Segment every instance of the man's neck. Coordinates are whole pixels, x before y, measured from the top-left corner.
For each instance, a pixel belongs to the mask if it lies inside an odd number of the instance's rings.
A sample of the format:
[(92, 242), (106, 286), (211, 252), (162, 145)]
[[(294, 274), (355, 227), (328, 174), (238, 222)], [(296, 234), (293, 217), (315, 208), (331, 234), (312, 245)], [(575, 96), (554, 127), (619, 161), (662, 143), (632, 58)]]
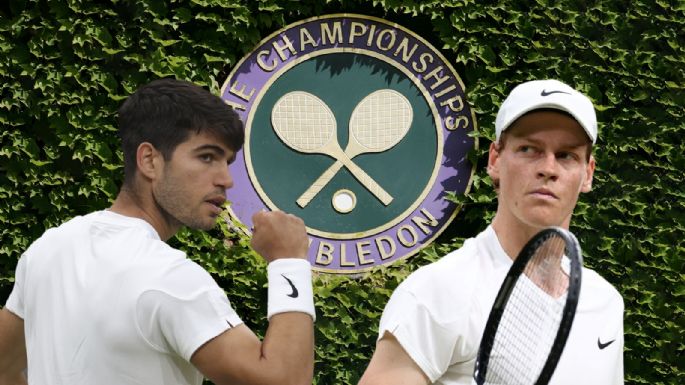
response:
[[(506, 216), (502, 215), (498, 212), (492, 222), (492, 226), (497, 236), (499, 242), (506, 254), (514, 261), (518, 255), (528, 241), (535, 235), (545, 227), (533, 226), (529, 225), (516, 220), (507, 220)], [(568, 228), (569, 217), (560, 227)]]
[(151, 193), (144, 194), (136, 193), (135, 189), (123, 185), (117, 197), (110, 208), (111, 211), (126, 216), (142, 219), (149, 223), (155, 230), (158, 234), (161, 240), (165, 241), (172, 237), (180, 228), (181, 224), (175, 224), (173, 220), (166, 218), (161, 209), (154, 200)]

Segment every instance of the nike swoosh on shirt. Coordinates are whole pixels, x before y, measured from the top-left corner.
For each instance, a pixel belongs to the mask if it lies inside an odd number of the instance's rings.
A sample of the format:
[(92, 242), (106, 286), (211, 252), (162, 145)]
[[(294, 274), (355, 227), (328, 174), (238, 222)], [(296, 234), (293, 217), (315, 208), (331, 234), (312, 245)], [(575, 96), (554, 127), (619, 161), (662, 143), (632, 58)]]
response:
[(557, 93), (569, 94), (570, 96), (570, 93), (563, 91), (558, 90), (546, 92), (548, 91), (544, 90), (543, 90), (540, 95), (544, 97), (547, 96)]
[(288, 283), (290, 285), (292, 289), (292, 293), (287, 295), (290, 297), (293, 298), (297, 298), (299, 295), (298, 289), (295, 286), (290, 279), (288, 279), (285, 275), (281, 274), (282, 276)]
[(607, 347), (612, 344), (615, 340), (611, 340), (605, 343), (602, 343), (598, 337), (597, 344), (598, 346), (600, 350), (601, 350)]

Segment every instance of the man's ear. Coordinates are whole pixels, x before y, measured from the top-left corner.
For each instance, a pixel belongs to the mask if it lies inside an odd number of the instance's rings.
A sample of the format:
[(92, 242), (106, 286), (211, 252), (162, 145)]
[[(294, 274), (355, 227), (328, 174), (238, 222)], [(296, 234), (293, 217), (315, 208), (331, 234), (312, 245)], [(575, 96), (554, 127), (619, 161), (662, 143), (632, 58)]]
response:
[(591, 155), (585, 170), (586, 177), (581, 187), (581, 192), (587, 193), (587, 192), (591, 191), (592, 187), (593, 175), (594, 175), (595, 167), (596, 166), (594, 157)]
[(489, 151), (487, 171), (488, 174), (492, 180), (495, 187), (499, 187), (499, 180), (500, 176), (499, 171), (499, 165), (498, 160), (500, 155), (501, 145), (493, 141), (490, 145)]
[(148, 179), (152, 180), (156, 179), (161, 172), (164, 165), (163, 155), (149, 142), (143, 142), (138, 146), (136, 154), (137, 168), (140, 174)]

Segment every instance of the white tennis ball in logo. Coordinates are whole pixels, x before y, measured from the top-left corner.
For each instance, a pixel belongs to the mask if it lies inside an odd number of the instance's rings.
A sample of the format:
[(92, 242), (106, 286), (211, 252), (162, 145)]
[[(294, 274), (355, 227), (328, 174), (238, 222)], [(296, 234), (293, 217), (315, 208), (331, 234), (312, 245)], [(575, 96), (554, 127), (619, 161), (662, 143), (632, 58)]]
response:
[(356, 198), (355, 194), (351, 191), (346, 189), (342, 189), (335, 192), (332, 199), (332, 203), (335, 210), (342, 214), (348, 213), (352, 211), (356, 205)]

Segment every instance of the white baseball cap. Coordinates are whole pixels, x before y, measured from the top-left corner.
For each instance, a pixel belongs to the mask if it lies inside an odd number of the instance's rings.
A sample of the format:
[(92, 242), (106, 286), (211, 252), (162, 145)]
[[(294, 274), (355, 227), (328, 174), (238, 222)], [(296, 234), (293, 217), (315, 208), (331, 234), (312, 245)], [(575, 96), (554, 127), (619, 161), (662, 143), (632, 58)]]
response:
[(549, 79), (547, 80), (536, 80), (523, 83), (514, 88), (502, 104), (498, 112), (495, 123), (496, 133), (496, 142), (500, 139), (501, 133), (520, 117), (531, 111), (539, 109), (555, 109), (563, 111), (571, 115), (583, 127), (593, 144), (597, 141), (597, 121), (594, 107), (589, 98), (567, 85), (557, 80)]

